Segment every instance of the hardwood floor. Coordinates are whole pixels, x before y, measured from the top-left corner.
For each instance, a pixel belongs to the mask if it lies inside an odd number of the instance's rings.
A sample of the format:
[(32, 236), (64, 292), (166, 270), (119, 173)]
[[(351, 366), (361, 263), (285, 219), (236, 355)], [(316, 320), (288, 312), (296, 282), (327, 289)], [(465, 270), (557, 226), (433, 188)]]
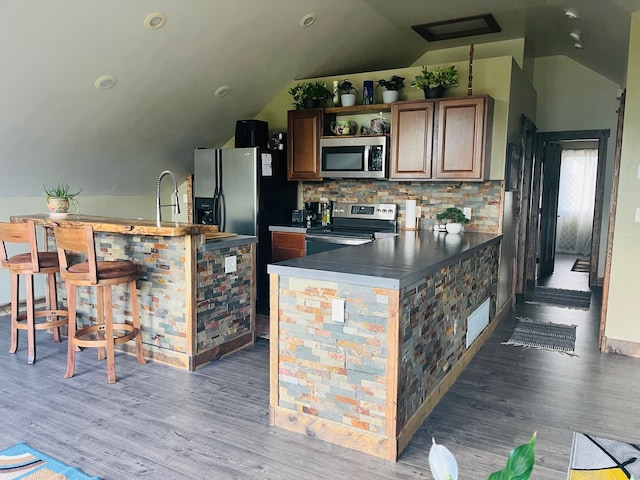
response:
[[(104, 362), (98, 362), (93, 349), (77, 355), (76, 377), (65, 380), (66, 342), (55, 345), (49, 332), (38, 332), (38, 354), (35, 366), (26, 365), (26, 338), (22, 337), (18, 354), (6, 354), (9, 344), (8, 317), (0, 317), (0, 420), (0, 450), (23, 441), (67, 463), (107, 479), (149, 478), (154, 479), (390, 479), (432, 478), (428, 468), (428, 452), (432, 437), (449, 448), (458, 460), (461, 479), (481, 479), (504, 466), (509, 450), (538, 432), (533, 479), (554, 480), (565, 478), (573, 430), (629, 441), (640, 442), (640, 359), (601, 353), (596, 347), (598, 301), (595, 297), (589, 312), (534, 305), (520, 305), (505, 319), (417, 433), (397, 463), (388, 462), (315, 439), (268, 426), (268, 342), (261, 340), (253, 346), (190, 373), (152, 362), (140, 367), (132, 355), (116, 354), (117, 384), (108, 385)], [(502, 345), (510, 335), (518, 315), (577, 325), (577, 356)]]

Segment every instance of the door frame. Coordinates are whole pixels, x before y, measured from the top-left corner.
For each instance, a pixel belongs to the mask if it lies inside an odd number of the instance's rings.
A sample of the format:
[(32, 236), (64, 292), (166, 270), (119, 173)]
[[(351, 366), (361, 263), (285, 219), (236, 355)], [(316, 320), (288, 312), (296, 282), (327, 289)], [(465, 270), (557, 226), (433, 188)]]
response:
[(557, 221), (562, 152), (563, 148), (562, 142), (546, 142), (543, 161), (542, 186), (542, 193), (540, 207), (539, 251), (538, 260), (537, 278), (546, 277), (553, 273), (555, 266), (555, 247), (557, 235)]
[[(610, 134), (610, 129), (595, 130), (560, 131), (554, 132), (540, 132), (536, 134), (535, 165), (532, 181), (534, 186), (541, 185), (542, 170), (540, 166), (542, 161), (546, 142), (560, 142), (568, 140), (598, 140), (597, 176), (596, 181), (591, 250), (589, 272), (589, 287), (597, 286), (598, 282), (597, 274), (598, 266), (601, 231), (607, 145)], [(534, 287), (537, 279), (537, 273), (536, 265), (539, 253), (539, 224), (538, 220), (541, 188), (534, 188), (535, 195), (532, 195), (532, 200), (529, 219), (530, 226), (535, 227), (528, 230), (527, 244), (533, 248), (527, 248), (527, 257), (524, 275), (528, 288)]]

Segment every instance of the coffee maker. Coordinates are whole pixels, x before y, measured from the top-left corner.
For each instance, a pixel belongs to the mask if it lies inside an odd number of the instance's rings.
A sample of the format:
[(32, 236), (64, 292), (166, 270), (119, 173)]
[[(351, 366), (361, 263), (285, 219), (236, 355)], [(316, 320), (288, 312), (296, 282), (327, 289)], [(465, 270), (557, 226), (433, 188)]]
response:
[(321, 224), (322, 214), (322, 206), (321, 202), (305, 202), (305, 209), (307, 212), (307, 224), (311, 226), (315, 226)]

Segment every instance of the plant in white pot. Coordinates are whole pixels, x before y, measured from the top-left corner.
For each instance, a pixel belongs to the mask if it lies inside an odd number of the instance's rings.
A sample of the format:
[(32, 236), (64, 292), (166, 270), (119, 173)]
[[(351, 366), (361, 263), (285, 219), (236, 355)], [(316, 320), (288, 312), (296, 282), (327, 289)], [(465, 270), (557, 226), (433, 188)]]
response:
[(356, 95), (358, 92), (357, 88), (347, 79), (339, 81), (338, 88), (339, 93), (340, 91), (340, 102), (343, 107), (354, 106), (356, 102)]
[(393, 75), (389, 81), (384, 79), (378, 80), (378, 86), (386, 88), (382, 93), (384, 103), (392, 103), (398, 100), (399, 92), (404, 86), (404, 82), (405, 78)]
[(67, 214), (71, 204), (75, 209), (79, 214), (79, 205), (77, 199), (75, 198), (81, 191), (81, 189), (76, 192), (72, 192), (70, 186), (65, 183), (59, 183), (53, 186), (49, 186), (43, 185), (45, 195), (50, 216), (63, 216)]
[(435, 216), (440, 221), (447, 220), (449, 221), (445, 225), (446, 231), (449, 233), (458, 233), (462, 230), (462, 226), (470, 221), (459, 208), (455, 207), (450, 207)]

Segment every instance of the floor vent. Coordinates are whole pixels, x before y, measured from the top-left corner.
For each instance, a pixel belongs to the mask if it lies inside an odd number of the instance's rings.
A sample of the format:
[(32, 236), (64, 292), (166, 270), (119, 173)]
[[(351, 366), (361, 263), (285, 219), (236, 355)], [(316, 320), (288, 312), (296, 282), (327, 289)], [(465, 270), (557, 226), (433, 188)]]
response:
[(490, 298), (488, 298), (467, 318), (467, 326), (466, 347), (468, 348), (489, 323), (489, 316)]

